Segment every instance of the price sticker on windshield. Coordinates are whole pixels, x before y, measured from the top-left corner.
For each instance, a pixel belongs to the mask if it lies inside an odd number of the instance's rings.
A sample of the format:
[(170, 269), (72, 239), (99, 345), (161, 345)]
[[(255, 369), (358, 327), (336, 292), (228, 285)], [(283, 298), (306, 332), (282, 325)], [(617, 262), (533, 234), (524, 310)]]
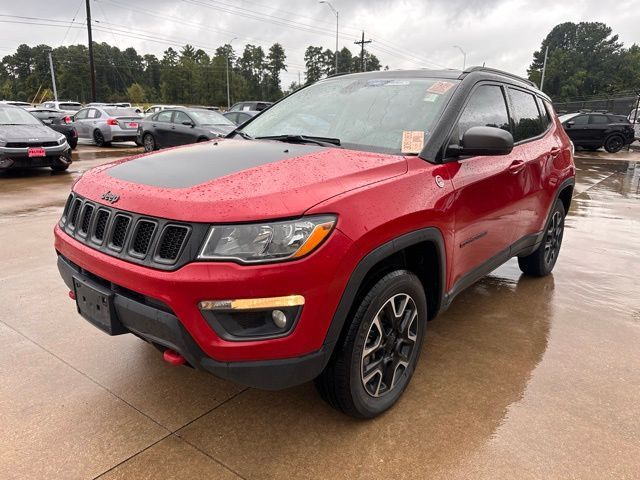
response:
[(454, 83), (445, 81), (437, 81), (427, 89), (427, 93), (431, 93), (441, 95), (445, 93), (451, 89), (454, 85)]
[(402, 144), (401, 153), (416, 154), (420, 153), (423, 148), (424, 144), (424, 139), (425, 133), (422, 131), (403, 131), (402, 140)]

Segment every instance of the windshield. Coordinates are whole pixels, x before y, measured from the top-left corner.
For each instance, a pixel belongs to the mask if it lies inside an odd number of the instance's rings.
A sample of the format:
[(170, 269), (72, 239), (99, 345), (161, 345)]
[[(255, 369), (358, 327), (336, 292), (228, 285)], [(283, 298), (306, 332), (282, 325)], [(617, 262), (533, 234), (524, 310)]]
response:
[[(369, 76), (360, 78), (349, 76), (324, 80), (301, 90), (269, 108), (242, 129), (253, 137), (284, 135), (296, 135), (339, 139), (342, 146), (352, 149), (393, 154), (410, 153), (420, 153), (416, 145), (422, 145), (458, 83), (457, 80), (426, 78), (373, 78)], [(414, 139), (412, 151), (402, 151), (403, 137)]]
[(40, 121), (28, 112), (20, 108), (15, 107), (13, 108), (4, 108), (0, 107), (0, 125), (9, 125), (13, 124), (20, 125), (41, 125)]
[(105, 108), (104, 110), (108, 115), (116, 117), (137, 117), (141, 116), (133, 109), (129, 108), (122, 108), (116, 107), (118, 108)]
[(73, 111), (77, 111), (81, 109), (82, 105), (78, 103), (60, 103), (58, 107), (62, 110)]
[(235, 126), (235, 124), (221, 114), (215, 111), (207, 110), (189, 110), (188, 114), (197, 121), (198, 124), (206, 126), (209, 125), (226, 125)]

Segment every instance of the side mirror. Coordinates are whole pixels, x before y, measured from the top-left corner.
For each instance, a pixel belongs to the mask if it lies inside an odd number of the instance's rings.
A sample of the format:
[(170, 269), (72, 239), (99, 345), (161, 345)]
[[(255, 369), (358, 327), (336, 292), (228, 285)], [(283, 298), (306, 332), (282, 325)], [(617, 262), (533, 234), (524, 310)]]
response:
[(462, 138), (461, 146), (453, 145), (447, 149), (447, 154), (453, 156), (489, 156), (508, 155), (513, 149), (514, 145), (514, 141), (510, 132), (495, 127), (478, 126), (467, 129)]
[(194, 126), (193, 122), (189, 121), (183, 121), (182, 124), (186, 126), (189, 126), (194, 127)]

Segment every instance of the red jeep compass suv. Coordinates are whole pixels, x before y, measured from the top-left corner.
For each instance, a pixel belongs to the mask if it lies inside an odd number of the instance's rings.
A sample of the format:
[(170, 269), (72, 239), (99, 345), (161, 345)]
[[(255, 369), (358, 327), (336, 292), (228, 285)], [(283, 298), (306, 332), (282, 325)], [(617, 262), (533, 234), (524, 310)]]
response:
[(322, 396), (332, 405), (353, 416), (374, 417), (393, 405), (408, 385), (418, 359), (428, 320), (447, 307), (458, 293), (515, 255), (523, 272), (537, 277), (550, 273), (557, 259), (574, 183), (573, 147), (554, 113), (549, 98), (524, 79), (485, 67), (463, 71), (386, 71), (331, 77), (302, 89), (265, 110), (224, 139), (142, 155), (104, 165), (87, 172), (74, 186), (54, 235), (59, 269), (81, 316), (111, 335), (132, 333), (155, 345), (169, 362), (189, 365), (256, 388), (281, 389), (314, 379)]

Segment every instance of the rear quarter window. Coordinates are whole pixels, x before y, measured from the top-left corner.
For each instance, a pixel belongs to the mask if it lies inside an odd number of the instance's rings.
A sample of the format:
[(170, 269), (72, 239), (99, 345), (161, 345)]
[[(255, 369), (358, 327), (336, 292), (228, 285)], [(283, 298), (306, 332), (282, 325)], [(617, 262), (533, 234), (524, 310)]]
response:
[(514, 126), (514, 142), (524, 141), (539, 136), (546, 130), (543, 126), (535, 96), (533, 94), (513, 88), (508, 88), (511, 101)]

